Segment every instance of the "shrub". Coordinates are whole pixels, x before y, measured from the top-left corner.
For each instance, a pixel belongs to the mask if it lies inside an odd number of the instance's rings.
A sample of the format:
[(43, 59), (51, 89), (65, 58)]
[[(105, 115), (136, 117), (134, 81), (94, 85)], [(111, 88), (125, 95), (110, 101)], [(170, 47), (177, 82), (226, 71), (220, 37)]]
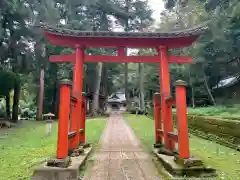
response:
[(12, 72), (8, 71), (0, 71), (0, 95), (6, 96), (4, 95), (8, 94), (14, 87), (14, 85), (18, 82), (19, 84), (19, 80), (16, 74)]
[(36, 107), (34, 101), (30, 101), (28, 102), (21, 100), (20, 101), (20, 106), (19, 104), (20, 108), (20, 113), (22, 117), (26, 117), (33, 118), (36, 113)]

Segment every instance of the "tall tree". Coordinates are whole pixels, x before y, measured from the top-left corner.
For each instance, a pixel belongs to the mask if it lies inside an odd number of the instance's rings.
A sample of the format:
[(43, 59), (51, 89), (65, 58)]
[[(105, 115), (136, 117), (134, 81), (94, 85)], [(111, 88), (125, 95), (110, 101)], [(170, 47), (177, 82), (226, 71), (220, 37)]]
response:
[(37, 117), (36, 115), (37, 120), (42, 120), (43, 110), (44, 93), (44, 69), (41, 69), (40, 72), (40, 78), (39, 82), (40, 80), (39, 87), (38, 101), (37, 110)]
[(140, 85), (139, 83), (140, 87), (140, 108), (143, 110), (145, 110), (145, 100), (144, 96), (145, 98), (144, 89), (144, 65), (143, 63), (139, 63), (139, 75), (140, 79), (139, 77), (140, 81), (139, 79)]
[[(24, 73), (26, 66), (25, 66), (27, 59), (27, 55), (30, 51), (28, 43), (28, 38), (30, 38), (31, 34), (29, 30), (28, 24), (30, 17), (30, 8), (26, 4), (20, 1), (9, 0), (11, 1), (1, 1), (1, 9), (0, 16), (1, 20), (0, 37), (0, 54), (1, 52), (0, 62), (1, 66), (4, 66), (15, 73), (17, 78), (20, 82), (20, 73)], [(17, 123), (18, 117), (18, 112), (19, 102), (21, 87), (20, 83), (16, 83), (14, 86), (14, 97), (12, 109), (12, 120)]]
[[(151, 16), (152, 15), (152, 11), (149, 7), (148, 5), (148, 1), (144, 1), (136, 0), (137, 1), (131, 0), (125, 0), (122, 6), (125, 7), (125, 11), (129, 13), (131, 15), (130, 18), (123, 20), (120, 19), (120, 25), (121, 23), (124, 28), (124, 31), (128, 32), (133, 31), (139, 31), (139, 33), (142, 29), (146, 28), (152, 24), (153, 20)], [(127, 63), (124, 63), (124, 81), (125, 93), (127, 105), (129, 105), (129, 81), (128, 83), (129, 76), (129, 72), (128, 74), (129, 68)]]

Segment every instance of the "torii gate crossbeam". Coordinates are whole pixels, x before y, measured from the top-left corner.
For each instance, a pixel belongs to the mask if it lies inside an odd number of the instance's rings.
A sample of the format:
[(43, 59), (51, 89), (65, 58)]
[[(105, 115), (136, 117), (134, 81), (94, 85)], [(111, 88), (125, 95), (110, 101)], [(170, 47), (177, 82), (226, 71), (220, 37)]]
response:
[[(114, 63), (160, 63), (161, 59), (157, 56), (116, 56), (96, 55), (84, 55), (84, 62), (95, 62)], [(75, 54), (63, 55), (53, 55), (49, 57), (50, 62), (54, 63), (74, 62), (76, 54), (74, 53)], [(168, 63), (175, 63), (179, 64), (190, 63), (192, 62), (192, 58), (190, 57), (172, 56), (169, 56), (168, 59)]]

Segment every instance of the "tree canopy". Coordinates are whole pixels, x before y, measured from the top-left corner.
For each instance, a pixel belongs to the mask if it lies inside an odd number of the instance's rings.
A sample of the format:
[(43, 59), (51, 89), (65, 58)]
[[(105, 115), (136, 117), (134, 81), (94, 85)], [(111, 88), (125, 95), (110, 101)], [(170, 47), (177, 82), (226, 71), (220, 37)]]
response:
[[(17, 117), (19, 100), (23, 107), (24, 103), (31, 102), (31, 111), (36, 111), (37, 100), (40, 83), (40, 72), (44, 69), (44, 106), (43, 111), (57, 113), (58, 95), (58, 81), (62, 78), (72, 78), (72, 64), (51, 64), (48, 59), (51, 54), (62, 54), (73, 53), (72, 49), (53, 46), (46, 41), (39, 26), (44, 23), (54, 26), (80, 30), (99, 31), (115, 31), (117, 26), (124, 31), (166, 31), (179, 30), (193, 27), (202, 23), (208, 22), (209, 30), (199, 38), (197, 42), (192, 46), (184, 49), (173, 49), (168, 52), (171, 54), (189, 56), (193, 57), (194, 64), (188, 65), (170, 65), (171, 79), (171, 83), (178, 79), (186, 80), (189, 84), (188, 95), (193, 105), (195, 98), (204, 96), (208, 98), (212, 104), (216, 103), (212, 93), (212, 89), (222, 78), (238, 74), (240, 64), (239, 60), (240, 54), (240, 2), (236, 0), (221, 1), (215, 0), (203, 0), (199, 1), (195, 0), (165, 0), (165, 10), (158, 16), (161, 20), (157, 28), (153, 27), (152, 10), (148, 5), (148, 1), (136, 0), (88, 0), (80, 1), (58, 0), (9, 0), (0, 2), (0, 64), (1, 68), (0, 75), (0, 84), (1, 82), (0, 94), (7, 100), (9, 96), (9, 91), (14, 90), (14, 104), (12, 108), (13, 115), (13, 119)], [(126, 88), (131, 98), (137, 97), (141, 94), (145, 101), (151, 101), (153, 92), (159, 91), (159, 79), (158, 66), (151, 64), (140, 65), (132, 64), (127, 65), (106, 63), (104, 64), (92, 63), (86, 63), (84, 66), (84, 91), (95, 94), (98, 91), (107, 98), (109, 94), (122, 88)], [(116, 54), (116, 49), (99, 49), (94, 48), (87, 49), (86, 53), (97, 54), (106, 54), (111, 55)], [(150, 49), (140, 49), (137, 53), (143, 55), (154, 54), (156, 50)]]

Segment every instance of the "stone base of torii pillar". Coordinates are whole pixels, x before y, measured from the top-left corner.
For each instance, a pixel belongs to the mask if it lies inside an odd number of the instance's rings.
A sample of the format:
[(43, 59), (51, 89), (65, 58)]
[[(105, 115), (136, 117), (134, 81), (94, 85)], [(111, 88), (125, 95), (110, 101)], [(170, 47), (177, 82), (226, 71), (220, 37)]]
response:
[(185, 160), (180, 158), (175, 154), (176, 155), (163, 154), (159, 153), (159, 149), (154, 147), (153, 152), (161, 163), (165, 170), (169, 173), (168, 176), (172, 177), (170, 178), (185, 177), (198, 177), (203, 178), (216, 177), (217, 175), (216, 171), (215, 169), (208, 166), (205, 166), (203, 162), (199, 159), (195, 157), (189, 157), (191, 158)]
[[(155, 143), (153, 146), (153, 151), (156, 156), (160, 161), (163, 166), (172, 176), (181, 177), (189, 176), (192, 177), (212, 177), (217, 175), (216, 170), (212, 168), (205, 165), (202, 160), (196, 157), (190, 155), (189, 136), (188, 131), (187, 112), (186, 93), (186, 89), (187, 83), (181, 80), (175, 81), (175, 98), (171, 97), (165, 97), (159, 93), (155, 93), (154, 98), (154, 109), (155, 131)], [(171, 127), (165, 126), (169, 124), (169, 119), (172, 120), (172, 114), (168, 114), (168, 116), (160, 116), (165, 114), (169, 107), (171, 107), (174, 105), (176, 109), (176, 129), (173, 128), (173, 123), (171, 123)], [(162, 108), (165, 104), (162, 102), (166, 102), (167, 108)], [(169, 143), (171, 141), (172, 145)], [(177, 144), (177, 148), (175, 147)]]
[(76, 179), (80, 178), (80, 173), (79, 169), (85, 164), (86, 160), (90, 154), (92, 150), (92, 146), (90, 146), (84, 149), (84, 154), (74, 157), (68, 157), (68, 159), (64, 159), (61, 161), (58, 160), (60, 159), (57, 159), (58, 163), (64, 165), (65, 162), (68, 163), (67, 167), (56, 167), (48, 166), (47, 163), (49, 162), (45, 162), (35, 168), (34, 167), (34, 171), (32, 179), (35, 180), (61, 180), (72, 179)]

